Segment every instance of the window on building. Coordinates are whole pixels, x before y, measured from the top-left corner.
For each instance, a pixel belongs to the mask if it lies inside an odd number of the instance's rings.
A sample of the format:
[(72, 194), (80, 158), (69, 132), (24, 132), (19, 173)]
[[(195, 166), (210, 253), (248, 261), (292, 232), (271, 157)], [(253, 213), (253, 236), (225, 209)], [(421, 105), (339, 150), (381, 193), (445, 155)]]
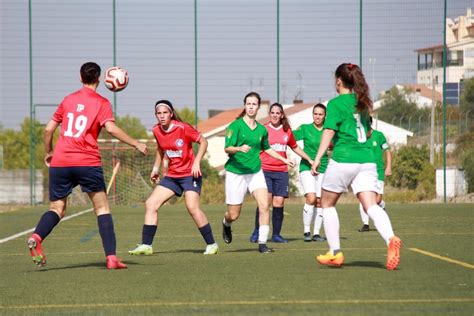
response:
[(447, 57), (447, 65), (450, 66), (463, 66), (463, 51), (461, 50), (452, 50), (454, 51), (449, 51)]

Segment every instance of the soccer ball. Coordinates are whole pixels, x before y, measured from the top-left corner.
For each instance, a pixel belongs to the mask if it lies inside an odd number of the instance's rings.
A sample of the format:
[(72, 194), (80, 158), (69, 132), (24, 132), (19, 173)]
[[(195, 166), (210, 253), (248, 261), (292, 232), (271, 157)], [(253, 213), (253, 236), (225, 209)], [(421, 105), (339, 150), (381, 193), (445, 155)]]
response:
[(105, 86), (110, 90), (114, 92), (117, 92), (122, 90), (125, 89), (128, 84), (129, 80), (128, 74), (126, 70), (120, 67), (116, 66), (110, 68), (106, 70), (104, 81)]

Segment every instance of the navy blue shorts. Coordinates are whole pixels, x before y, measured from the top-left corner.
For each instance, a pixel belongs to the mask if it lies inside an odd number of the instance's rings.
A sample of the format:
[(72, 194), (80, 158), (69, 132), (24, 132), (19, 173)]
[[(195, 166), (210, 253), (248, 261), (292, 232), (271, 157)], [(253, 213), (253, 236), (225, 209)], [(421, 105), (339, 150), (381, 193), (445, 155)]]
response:
[(289, 176), (288, 172), (283, 172), (267, 171), (263, 170), (268, 190), (273, 196), (280, 196), (286, 198), (288, 197), (289, 187)]
[(195, 178), (192, 176), (182, 177), (178, 178), (165, 176), (165, 177), (161, 179), (158, 185), (165, 187), (173, 191), (177, 196), (181, 196), (183, 192), (188, 191), (194, 191), (200, 194), (202, 185), (202, 177)]
[(105, 191), (106, 188), (103, 174), (103, 170), (101, 166), (89, 167), (84, 166), (82, 167), (49, 167), (49, 197), (50, 201), (56, 201), (66, 197), (71, 194), (74, 187), (80, 184), (82, 192), (96, 192)]

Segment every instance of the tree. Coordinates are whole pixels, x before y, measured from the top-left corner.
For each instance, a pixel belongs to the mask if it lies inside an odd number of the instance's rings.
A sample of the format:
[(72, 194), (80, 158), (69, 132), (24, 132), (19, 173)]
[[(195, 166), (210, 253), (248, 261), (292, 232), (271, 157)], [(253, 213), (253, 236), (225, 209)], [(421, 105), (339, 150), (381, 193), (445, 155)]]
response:
[[(0, 129), (0, 143), (3, 147), (4, 157), (4, 169), (28, 169), (30, 165), (30, 147), (32, 140), (30, 136), (30, 118), (25, 118), (21, 125), (21, 129), (18, 131), (11, 129)], [(43, 141), (43, 131), (44, 127), (37, 120), (34, 124), (33, 133), (36, 145), (35, 148), (35, 168), (39, 169), (43, 167), (44, 150)]]
[(419, 117), (423, 115), (428, 118), (429, 109), (419, 109), (417, 105), (414, 101), (410, 99), (409, 94), (413, 92), (407, 88), (400, 89), (394, 86), (391, 90), (382, 97), (383, 104), (378, 110), (378, 118), (384, 121), (391, 122), (396, 117), (396, 122), (400, 122), (400, 118), (404, 122), (408, 122), (410, 116), (413, 117)]
[(195, 125), (195, 111), (187, 107), (185, 107), (179, 110), (177, 108), (176, 111), (179, 117), (185, 122), (193, 126)]
[(461, 93), (460, 107), (462, 111), (462, 112), (467, 113), (469, 110), (469, 118), (474, 118), (474, 78), (471, 78), (464, 81), (464, 89), (462, 95)]
[[(149, 137), (145, 126), (141, 122), (138, 118), (127, 115), (123, 117), (116, 116), (115, 121), (116, 125), (126, 132), (129, 135), (133, 138), (138, 139), (148, 139)], [(103, 129), (101, 132), (100, 138), (105, 139), (111, 139), (112, 137)]]
[(418, 185), (423, 183), (424, 187), (429, 187), (434, 189), (435, 173), (433, 166), (429, 163), (429, 155), (428, 148), (425, 146), (421, 148), (408, 146), (400, 148), (394, 155), (393, 162), (393, 171), (392, 176), (388, 177), (388, 180), (392, 186), (399, 188), (407, 188), (411, 190), (417, 189)]

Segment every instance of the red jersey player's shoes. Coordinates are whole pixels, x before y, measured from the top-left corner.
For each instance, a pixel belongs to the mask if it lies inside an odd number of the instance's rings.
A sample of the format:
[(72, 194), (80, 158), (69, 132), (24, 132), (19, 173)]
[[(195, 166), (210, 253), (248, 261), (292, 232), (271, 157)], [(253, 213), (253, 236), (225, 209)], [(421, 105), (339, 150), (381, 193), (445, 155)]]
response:
[(42, 238), (37, 234), (33, 233), (28, 240), (27, 243), (30, 253), (34, 263), (40, 267), (45, 265), (46, 263), (46, 258), (43, 252), (41, 244)]
[(344, 257), (342, 252), (339, 252), (335, 255), (333, 255), (330, 250), (329, 252), (325, 253), (327, 254), (317, 256), (316, 259), (319, 263), (323, 265), (327, 265), (339, 267), (344, 263)]
[(402, 243), (401, 239), (399, 237), (395, 236), (390, 239), (390, 242), (388, 247), (387, 256), (386, 267), (388, 270), (392, 270), (396, 269), (399, 264), (400, 260), (400, 251)]
[(127, 265), (121, 262), (119, 258), (118, 258), (114, 255), (108, 255), (106, 259), (106, 265), (107, 269), (126, 269), (127, 267)]

